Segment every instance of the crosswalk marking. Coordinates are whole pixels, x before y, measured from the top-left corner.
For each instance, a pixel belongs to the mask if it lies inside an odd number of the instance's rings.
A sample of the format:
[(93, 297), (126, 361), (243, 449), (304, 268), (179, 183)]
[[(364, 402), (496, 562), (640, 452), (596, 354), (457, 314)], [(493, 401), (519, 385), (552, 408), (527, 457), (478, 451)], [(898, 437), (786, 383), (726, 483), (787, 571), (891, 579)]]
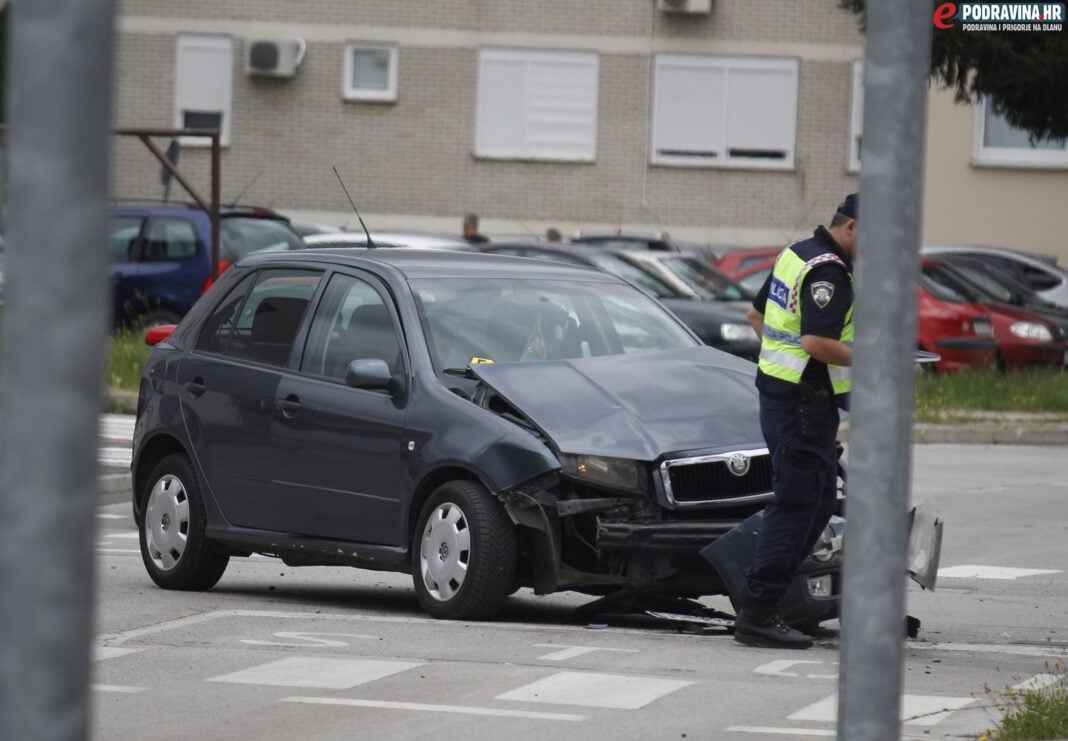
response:
[(209, 679), (206, 681), (260, 685), (330, 689), (347, 689), (424, 665), (420, 662), (414, 662), (393, 660), (341, 659), (310, 657), (291, 657)]
[(98, 450), (98, 462), (103, 465), (114, 466), (129, 467), (132, 460), (132, 450), (128, 447), (100, 447)]
[(388, 709), (461, 714), (532, 719), (567, 721), (585, 721), (586, 716), (579, 715), (513, 710), (479, 707), (430, 704), (419, 703), (364, 700), (344, 698), (317, 697), (293, 697), (282, 698), (283, 702)]
[(499, 695), (494, 699), (528, 702), (573, 705), (619, 709), (639, 709), (675, 691), (691, 685), (693, 681), (660, 679), (652, 677), (578, 672), (559, 672), (548, 677)]
[(938, 578), (968, 578), (998, 580), (1014, 580), (1022, 577), (1062, 573), (1060, 570), (1017, 568), (978, 565), (961, 565), (939, 569)]
[(96, 662), (119, 657), (142, 651), (144, 649), (136, 648), (113, 647), (107, 646), (93, 646), (92, 661)]
[(100, 416), (99, 425), (99, 431), (100, 437), (107, 439), (124, 440), (132, 439), (136, 422), (135, 416), (131, 415), (104, 414)]
[(121, 693), (128, 694), (137, 694), (145, 691), (148, 688), (116, 685), (97, 684), (90, 685), (90, 690), (101, 692)]
[[(904, 725), (932, 726), (947, 718), (954, 711), (975, 703), (975, 698), (917, 695), (903, 695), (902, 700), (902, 708), (901, 715)], [(835, 722), (837, 717), (837, 694), (833, 694), (788, 716), (788, 720), (823, 722)]]
[(794, 736), (826, 736), (828, 737), (836, 735), (836, 731), (820, 729), (810, 729), (756, 726), (732, 726), (725, 729), (728, 732), (736, 732), (760, 734)]
[(536, 657), (540, 660), (551, 661), (564, 661), (598, 651), (615, 652), (638, 653), (633, 649), (627, 649), (584, 646), (572, 646), (552, 644), (531, 644), (535, 647), (552, 648), (562, 649)]

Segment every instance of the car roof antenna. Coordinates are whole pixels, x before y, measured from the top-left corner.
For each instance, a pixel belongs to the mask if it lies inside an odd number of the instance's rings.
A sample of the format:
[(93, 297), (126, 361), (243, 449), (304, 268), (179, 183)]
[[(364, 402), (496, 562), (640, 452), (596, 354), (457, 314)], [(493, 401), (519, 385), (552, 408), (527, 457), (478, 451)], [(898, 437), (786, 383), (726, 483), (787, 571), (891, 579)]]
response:
[(229, 205), (230, 209), (236, 207), (240, 202), (243, 196), (256, 184), (263, 174), (264, 170), (260, 170), (242, 189)]
[(332, 168), (338, 181), (350, 203), (366, 235), (368, 248), (373, 249), (376, 247), (366, 226), (359, 212), (336, 167), (332, 165)]

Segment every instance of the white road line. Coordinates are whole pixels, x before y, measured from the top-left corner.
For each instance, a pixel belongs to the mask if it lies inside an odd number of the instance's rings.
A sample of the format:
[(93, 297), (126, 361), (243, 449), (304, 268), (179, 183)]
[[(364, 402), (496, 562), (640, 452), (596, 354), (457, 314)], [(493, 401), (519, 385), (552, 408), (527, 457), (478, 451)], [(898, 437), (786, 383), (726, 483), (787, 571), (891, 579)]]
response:
[(961, 565), (939, 569), (938, 578), (968, 578), (994, 580), (1012, 580), (1032, 576), (1062, 573), (1060, 570), (1017, 568), (977, 565)]
[(635, 653), (639, 651), (632, 649), (608, 648), (585, 646), (572, 646), (552, 644), (531, 644), (535, 647), (556, 648), (563, 649), (537, 657), (538, 660), (553, 661), (563, 661), (598, 651)]
[(550, 676), (496, 696), (496, 700), (572, 705), (619, 709), (639, 709), (675, 691), (695, 683), (691, 681), (660, 679), (655, 677), (581, 672), (559, 672)]
[(108, 465), (123, 466), (129, 466), (132, 460), (132, 453), (131, 448), (99, 447), (97, 459), (99, 463)]
[[(917, 695), (903, 695), (901, 717), (904, 725), (932, 726), (945, 719), (954, 711), (963, 708), (976, 702), (975, 698)], [(837, 718), (837, 694), (833, 694), (788, 716), (788, 720), (822, 722), (835, 722)]]
[(95, 549), (97, 553), (114, 554), (139, 554), (141, 551), (137, 549), (103, 548), (99, 547)]
[(775, 735), (798, 736), (835, 736), (837, 731), (831, 730), (791, 728), (752, 726), (734, 726), (724, 729), (728, 732), (736, 732)]
[(565, 721), (586, 721), (587, 716), (567, 714), (512, 710), (468, 706), (438, 705), (419, 703), (364, 700), (341, 698), (293, 696), (281, 699), (284, 702), (359, 707), (461, 714), (471, 715)]
[[(788, 677), (802, 677), (801, 673), (786, 671), (787, 669), (804, 664), (819, 665), (823, 664), (823, 661), (807, 660), (776, 660), (754, 668), (754, 672), (773, 676)], [(829, 674), (805, 674), (805, 678), (831, 679), (839, 676), (835, 673)], [(837, 666), (837, 661), (832, 663)]]
[(997, 654), (1040, 657), (1055, 656), (1065, 656), (1068, 652), (1068, 648), (1062, 645), (1038, 646), (1011, 644), (977, 644), (955, 643), (910, 643), (906, 645), (906, 649), (935, 650), (958, 652), (992, 653)]
[(1048, 674), (1042, 673), (1022, 682), (1013, 685), (1012, 689), (1023, 691), (1034, 690), (1038, 690), (1060, 683), (1063, 679), (1063, 675)]
[(93, 684), (89, 686), (91, 690), (102, 692), (133, 694), (144, 692), (148, 688), (138, 687), (113, 685)]
[(123, 519), (127, 516), (123, 515), (105, 513), (97, 513), (95, 517), (102, 519)]
[(109, 647), (110, 646), (94, 646), (92, 653), (92, 661), (96, 662), (114, 658), (139, 652), (145, 649), (137, 648)]
[(106, 532), (102, 534), (102, 537), (108, 538), (137, 539), (140, 537), (137, 531), (131, 532)]
[(360, 659), (340, 659), (313, 657), (290, 657), (228, 674), (210, 678), (205, 681), (287, 687), (331, 689), (348, 689), (424, 665), (420, 662)]

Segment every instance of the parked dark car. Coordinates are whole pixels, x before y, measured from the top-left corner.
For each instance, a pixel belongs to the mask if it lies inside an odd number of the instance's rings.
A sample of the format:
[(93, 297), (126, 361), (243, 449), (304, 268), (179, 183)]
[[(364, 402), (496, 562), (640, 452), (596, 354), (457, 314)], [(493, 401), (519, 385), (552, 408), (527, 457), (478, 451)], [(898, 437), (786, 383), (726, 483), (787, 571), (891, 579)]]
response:
[(1058, 267), (1056, 258), (1045, 255), (1038, 255), (1005, 248), (970, 245), (930, 245), (923, 248), (923, 254), (935, 257), (940, 257), (948, 254), (965, 255), (988, 264), (1017, 281), (1026, 284), (1044, 299), (1068, 309), (1068, 272)]
[[(742, 562), (753, 552), (751, 535), (734, 527), (761, 510), (771, 491), (771, 466), (760, 430), (753, 364), (701, 344), (675, 317), (634, 287), (605, 272), (494, 256), (409, 250), (319, 250), (247, 257), (223, 276), (147, 359), (141, 381), (133, 450), (134, 510), (145, 568), (160, 587), (207, 590), (220, 579), (230, 558), (264, 552), (292, 565), (346, 565), (411, 573), (419, 601), (429, 614), (444, 618), (489, 618), (517, 586), (531, 586), (539, 594), (571, 589), (599, 595), (630, 587), (683, 596), (729, 593), (725, 582), (698, 552), (732, 530)], [(811, 624), (836, 615), (842, 520), (836, 518), (795, 581), (785, 612), (790, 620)]]
[[(110, 209), (109, 248), (113, 286), (113, 321), (116, 326), (169, 324), (177, 322), (211, 284), (211, 219), (205, 211), (194, 205), (168, 204), (115, 206)], [(230, 265), (246, 255), (259, 251), (280, 251), (302, 249), (303, 243), (286, 218), (270, 210), (254, 208), (225, 208), (221, 212), (219, 273), (224, 272)]]
[(578, 233), (570, 241), (574, 244), (584, 244), (621, 249), (632, 249), (677, 252), (681, 249), (667, 233), (663, 232), (655, 234), (637, 234), (621, 233)]
[(510, 255), (598, 269), (620, 277), (659, 300), (703, 340), (706, 344), (745, 358), (755, 360), (759, 353), (759, 340), (747, 321), (744, 309), (732, 302), (704, 301), (692, 293), (670, 285), (665, 279), (643, 265), (642, 261), (629, 259), (627, 250), (616, 250), (592, 244), (588, 246), (552, 245), (545, 243), (495, 243), (480, 245), (481, 251), (493, 254)]

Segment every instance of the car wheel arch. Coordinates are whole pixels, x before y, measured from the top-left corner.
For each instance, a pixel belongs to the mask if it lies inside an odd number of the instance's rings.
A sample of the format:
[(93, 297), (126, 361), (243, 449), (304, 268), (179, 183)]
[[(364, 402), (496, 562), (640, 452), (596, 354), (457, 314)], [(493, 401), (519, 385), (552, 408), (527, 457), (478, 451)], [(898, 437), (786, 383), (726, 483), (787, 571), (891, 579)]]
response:
[(413, 541), (416, 524), (423, 507), (426, 502), (438, 487), (450, 481), (464, 480), (479, 483), (493, 493), (493, 488), (477, 474), (472, 470), (459, 466), (451, 465), (437, 468), (425, 474), (413, 490), (413, 494), (409, 504), (407, 518), (407, 544), (410, 551), (413, 547)]
[(158, 464), (168, 456), (177, 453), (183, 454), (191, 458), (190, 454), (177, 438), (169, 434), (162, 433), (153, 437), (144, 444), (135, 462), (132, 491), (135, 519), (139, 523), (143, 508), (141, 500), (148, 477)]

